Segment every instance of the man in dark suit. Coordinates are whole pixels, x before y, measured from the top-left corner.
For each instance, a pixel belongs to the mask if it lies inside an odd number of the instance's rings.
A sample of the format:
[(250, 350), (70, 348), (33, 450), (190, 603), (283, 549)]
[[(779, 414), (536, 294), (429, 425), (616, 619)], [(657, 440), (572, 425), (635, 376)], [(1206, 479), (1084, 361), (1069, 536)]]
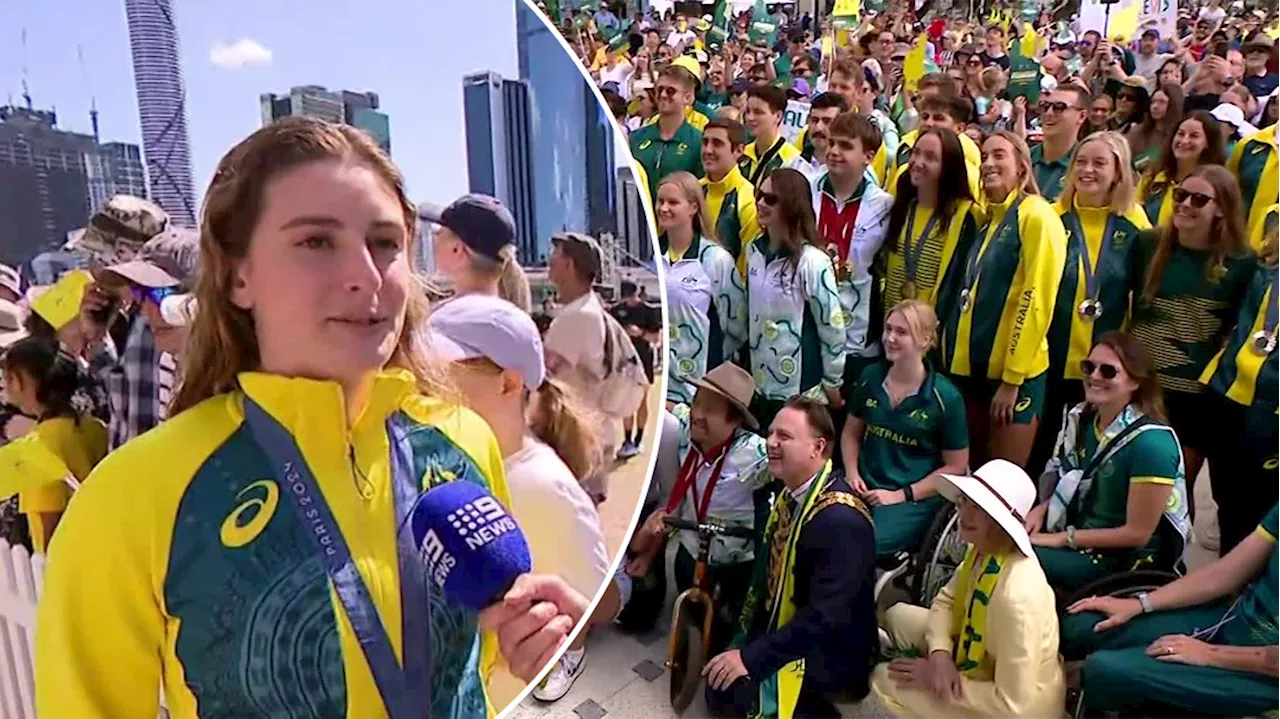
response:
[(833, 421), (824, 405), (801, 396), (789, 400), (773, 420), (767, 442), (769, 472), (784, 485), (775, 499), (756, 559), (755, 578), (747, 596), (734, 648), (713, 658), (705, 667), (708, 710), (719, 717), (746, 717), (757, 711), (764, 717), (839, 717), (839, 713), (825, 694), (850, 691), (859, 700), (868, 693), (876, 639), (874, 604), (874, 530), (868, 511), (842, 478), (834, 476), (830, 459), (835, 440)]

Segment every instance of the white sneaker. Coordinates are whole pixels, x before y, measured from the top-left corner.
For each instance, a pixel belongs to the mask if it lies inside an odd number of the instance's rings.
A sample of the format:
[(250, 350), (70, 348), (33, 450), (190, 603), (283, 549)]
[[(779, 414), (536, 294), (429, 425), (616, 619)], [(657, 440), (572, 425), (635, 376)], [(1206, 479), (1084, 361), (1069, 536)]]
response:
[(559, 660), (554, 668), (532, 693), (533, 698), (543, 702), (554, 702), (564, 697), (569, 691), (576, 680), (581, 674), (585, 665), (585, 648), (566, 651)]

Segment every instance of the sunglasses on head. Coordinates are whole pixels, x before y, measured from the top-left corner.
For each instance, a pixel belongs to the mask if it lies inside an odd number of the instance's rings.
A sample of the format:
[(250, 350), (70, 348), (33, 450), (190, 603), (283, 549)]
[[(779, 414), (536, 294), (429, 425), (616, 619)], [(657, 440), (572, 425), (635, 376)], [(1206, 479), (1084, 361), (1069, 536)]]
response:
[(1038, 104), (1039, 111), (1043, 114), (1051, 110), (1060, 114), (1064, 113), (1070, 109), (1078, 109), (1074, 105), (1063, 102), (1058, 102), (1040, 101)]
[(154, 288), (137, 285), (132, 285), (131, 288), (135, 303), (141, 304), (148, 300), (153, 302), (158, 307), (166, 297), (176, 294), (177, 289), (173, 287)]
[(760, 191), (757, 191), (755, 195), (757, 201), (772, 207), (778, 204), (779, 199), (778, 194)]
[(1188, 191), (1179, 187), (1173, 189), (1172, 195), (1175, 205), (1180, 204), (1188, 200), (1193, 208), (1202, 208), (1215, 198), (1209, 195), (1201, 193)]
[(1096, 363), (1088, 359), (1083, 359), (1080, 364), (1082, 372), (1085, 377), (1091, 377), (1097, 372), (1103, 379), (1110, 380), (1115, 379), (1120, 369), (1114, 365), (1102, 363)]

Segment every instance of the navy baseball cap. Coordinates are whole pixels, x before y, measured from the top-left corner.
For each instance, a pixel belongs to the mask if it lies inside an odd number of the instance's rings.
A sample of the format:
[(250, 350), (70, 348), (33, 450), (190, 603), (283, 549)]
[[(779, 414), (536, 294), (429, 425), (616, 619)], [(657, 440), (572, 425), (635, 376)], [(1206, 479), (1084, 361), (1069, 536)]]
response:
[(514, 222), (512, 215), (498, 199), (484, 194), (468, 194), (456, 200), (441, 211), (433, 207), (421, 207), (419, 211), (421, 218), (447, 228), (459, 237), (473, 251), (495, 260), (501, 259), (500, 251), (516, 242)]

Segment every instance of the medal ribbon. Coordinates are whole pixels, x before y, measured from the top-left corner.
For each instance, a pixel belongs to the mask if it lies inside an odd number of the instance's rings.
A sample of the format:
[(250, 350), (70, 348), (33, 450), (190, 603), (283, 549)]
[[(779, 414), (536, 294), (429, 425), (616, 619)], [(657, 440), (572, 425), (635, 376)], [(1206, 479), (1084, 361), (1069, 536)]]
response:
[(916, 240), (916, 245), (912, 247), (912, 242), (916, 207), (912, 207), (909, 213), (904, 242), (904, 255), (905, 273), (908, 281), (914, 282), (920, 257), (927, 240), (932, 233), (939, 217), (939, 212), (933, 211), (921, 234)]
[[(1081, 264), (1085, 280), (1085, 291), (1086, 301), (1097, 301), (1098, 281), (1089, 254), (1086, 236), (1078, 215), (1074, 209), (1067, 216), (1068, 224), (1067, 228), (1079, 246)], [(1112, 237), (1115, 227), (1115, 216), (1109, 214), (1106, 223), (1098, 257), (1098, 264), (1101, 265), (1112, 244)]]
[(1016, 222), (1018, 209), (1023, 198), (1020, 195), (1005, 214), (990, 240), (977, 243), (970, 251), (966, 266), (964, 291), (970, 293), (980, 274), (982, 266), (985, 262), (988, 248), (997, 241), (1001, 234), (1011, 222)]
[(1270, 301), (1268, 306), (1264, 323), (1264, 330), (1269, 336), (1274, 335), (1280, 315), (1280, 307), (1277, 294), (1280, 290), (1280, 276), (1277, 276), (1277, 282), (1271, 287), (1270, 294)]

